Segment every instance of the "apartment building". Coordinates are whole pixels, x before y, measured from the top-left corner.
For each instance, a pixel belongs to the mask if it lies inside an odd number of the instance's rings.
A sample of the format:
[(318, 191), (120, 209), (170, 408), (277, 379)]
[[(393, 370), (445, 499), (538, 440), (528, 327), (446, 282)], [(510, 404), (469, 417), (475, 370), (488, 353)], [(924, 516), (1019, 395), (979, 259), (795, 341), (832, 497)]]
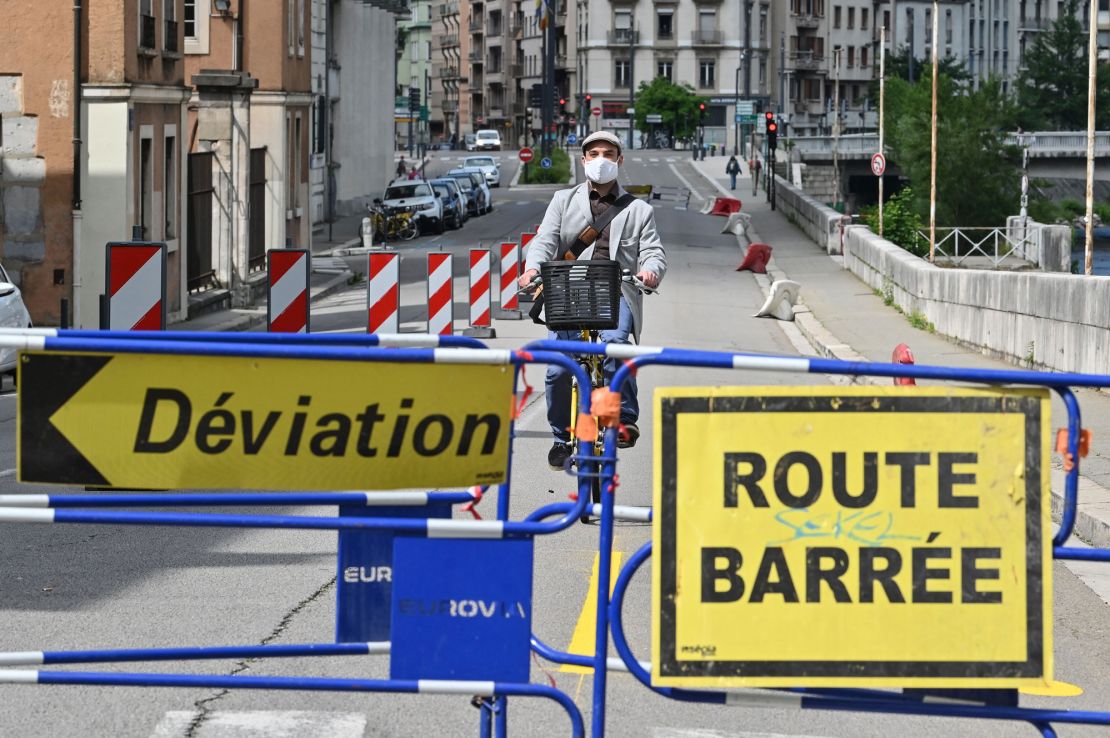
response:
[[(404, 98), (406, 111), (411, 88), (418, 89), (421, 109), (411, 115), (411, 131), (413, 145), (430, 143), (429, 131), (430, 115), (429, 105), (432, 88), (432, 0), (412, 0), (409, 5), (409, 15), (398, 20), (398, 43), (403, 45), (398, 50), (397, 65), (396, 96)], [(395, 122), (398, 148), (407, 148), (410, 131), (410, 116), (397, 113)]]
[(99, 296), (104, 292), (105, 243), (130, 238), (134, 224), (142, 227), (144, 238), (167, 241), (168, 312), (171, 317), (183, 317), (186, 305), (184, 245), (190, 228), (182, 208), (187, 127), (186, 103), (190, 96), (183, 57), (185, 6), (184, 0), (89, 0), (70, 4), (9, 1), (0, 7), (5, 42), (0, 47), (0, 196), (3, 204), (0, 225), (0, 255), (13, 280), (18, 282), (36, 324), (57, 324), (61, 319), (61, 299), (70, 299), (73, 325), (96, 328), (99, 324)]
[(464, 135), (473, 132), (470, 90), (471, 84), (481, 86), (481, 66), (476, 80), (471, 70), (469, 57), (473, 54), (467, 27), (471, 10), (468, 0), (450, 0), (432, 4), (432, 89), (430, 119), (432, 138), (452, 142), (461, 146)]

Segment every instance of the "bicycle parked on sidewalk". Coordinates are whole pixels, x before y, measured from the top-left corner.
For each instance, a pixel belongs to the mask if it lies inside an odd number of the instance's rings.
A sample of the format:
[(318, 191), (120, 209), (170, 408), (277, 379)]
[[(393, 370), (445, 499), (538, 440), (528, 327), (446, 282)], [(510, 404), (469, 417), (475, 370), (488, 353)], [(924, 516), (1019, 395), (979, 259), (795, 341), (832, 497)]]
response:
[(417, 237), (419, 230), (411, 211), (405, 209), (393, 208), (383, 205), (381, 199), (375, 199), (372, 204), (368, 206), (372, 237), (373, 241), (398, 239), (408, 241)]
[[(577, 333), (576, 339), (588, 343), (599, 343), (602, 332), (618, 327), (621, 282), (628, 282), (644, 294), (656, 294), (657, 290), (648, 287), (627, 269), (622, 270), (618, 262), (609, 260), (544, 261), (540, 275), (517, 293), (539, 290), (543, 293), (544, 322), (550, 330)], [(580, 388), (576, 379), (572, 379), (570, 401), (570, 438), (576, 438), (579, 420), (577, 411), (580, 393), (607, 388), (604, 366), (607, 356), (603, 353), (583, 353), (573, 357), (590, 379), (590, 388)], [(601, 503), (600, 468), (588, 473), (592, 478), (592, 503)], [(597, 432), (595, 440), (595, 459), (603, 455), (603, 435)], [(576, 456), (568, 459), (569, 466), (577, 463)], [(582, 516), (581, 523), (589, 522), (587, 514)], [(614, 412), (619, 415), (619, 400)], [(595, 415), (592, 420), (596, 424), (599, 418)]]

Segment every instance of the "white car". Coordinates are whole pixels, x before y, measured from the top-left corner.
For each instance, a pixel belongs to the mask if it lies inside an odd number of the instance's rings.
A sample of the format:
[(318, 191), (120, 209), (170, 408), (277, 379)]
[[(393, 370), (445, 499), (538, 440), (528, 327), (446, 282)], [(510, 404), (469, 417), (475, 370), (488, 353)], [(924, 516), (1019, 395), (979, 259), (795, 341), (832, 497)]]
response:
[(465, 158), (462, 166), (465, 168), (476, 167), (482, 170), (487, 184), (491, 187), (500, 187), (501, 178), (499, 164), (492, 156), (470, 156)]
[[(9, 328), (28, 328), (32, 326), (32, 321), (22, 299), (21, 292), (17, 286), (13, 283), (5, 269), (0, 265), (0, 327)], [(18, 351), (14, 349), (0, 349), (0, 374), (8, 374), (14, 379), (17, 366)]]
[(429, 183), (423, 180), (395, 180), (386, 190), (382, 197), (383, 205), (389, 208), (411, 211), (422, 231), (432, 230), (437, 234), (443, 234), (445, 227), (441, 201)]
[(498, 131), (491, 129), (484, 129), (476, 132), (476, 150), (483, 151), (492, 150), (501, 151), (501, 139)]

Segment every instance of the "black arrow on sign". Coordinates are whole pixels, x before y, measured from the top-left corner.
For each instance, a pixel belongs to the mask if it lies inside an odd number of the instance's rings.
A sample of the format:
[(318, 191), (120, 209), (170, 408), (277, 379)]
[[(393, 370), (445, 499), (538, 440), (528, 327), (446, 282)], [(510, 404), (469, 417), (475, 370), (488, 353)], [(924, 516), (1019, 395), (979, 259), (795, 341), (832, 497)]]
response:
[[(42, 353), (22, 355), (19, 393), (20, 481), (41, 483), (110, 486), (109, 482), (93, 465), (51, 422), (51, 417), (101, 370), (111, 360), (111, 356)], [(87, 423), (102, 422), (90, 413)], [(105, 433), (114, 432), (106, 428)]]

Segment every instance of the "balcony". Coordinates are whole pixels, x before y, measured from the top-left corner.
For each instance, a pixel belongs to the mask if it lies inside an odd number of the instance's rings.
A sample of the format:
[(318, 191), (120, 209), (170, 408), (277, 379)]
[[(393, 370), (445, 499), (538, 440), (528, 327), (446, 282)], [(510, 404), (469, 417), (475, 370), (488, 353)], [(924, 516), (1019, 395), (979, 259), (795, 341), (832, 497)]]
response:
[(634, 32), (630, 29), (615, 29), (607, 31), (607, 41), (609, 45), (626, 45), (639, 43), (639, 32)]
[(178, 29), (178, 22), (171, 20), (167, 20), (164, 24), (164, 35), (163, 40), (164, 46), (164, 50), (168, 52), (175, 53), (179, 52)]
[(817, 16), (804, 14), (794, 16), (795, 26), (799, 28), (816, 29), (820, 27), (821, 18)]
[(521, 36), (523, 31), (523, 19), (518, 15), (510, 19), (509, 29), (510, 35), (517, 37)]
[(484, 84), (484, 75), (480, 68), (474, 68), (470, 76), (470, 81), (471, 85), (478, 86)]
[(443, 100), (441, 105), (443, 113), (453, 113), (457, 112), (458, 108), (458, 100)]
[(798, 51), (793, 54), (792, 58), (796, 70), (806, 70), (808, 71), (817, 70), (823, 65), (824, 61), (823, 55), (819, 55), (812, 51)]
[(143, 49), (152, 50), (156, 50), (156, 18), (152, 15), (140, 15), (140, 30), (139, 47)]
[(568, 62), (568, 56), (564, 53), (562, 54), (556, 54), (555, 61), (555, 65), (556, 69), (569, 69)]
[(459, 77), (459, 67), (447, 66), (440, 68), (439, 73), (441, 79), (449, 80), (458, 79)]
[(492, 22), (488, 23), (487, 28), (487, 35), (492, 36), (498, 37), (502, 35), (503, 29), (503, 25), (499, 22)]
[(520, 63), (514, 63), (509, 66), (509, 75), (515, 78), (519, 78), (523, 76), (523, 65)]
[(718, 30), (695, 30), (690, 38), (694, 46), (712, 46), (721, 45), (722, 41), (722, 32)]
[(487, 67), (485, 71), (487, 75), (487, 78), (498, 77), (498, 80), (488, 79), (491, 83), (495, 82), (500, 84), (502, 80), (500, 79), (504, 70), (502, 63), (499, 59), (493, 59)]
[(458, 2), (449, 2), (447, 3), (440, 4), (439, 9), (439, 15), (442, 17), (457, 15), (458, 13)]
[(479, 34), (484, 33), (484, 25), (481, 18), (471, 18), (468, 28), (471, 33)]
[(468, 56), (468, 61), (474, 64), (482, 65), (484, 61), (484, 56), (482, 51), (471, 51)]
[(459, 44), (459, 39), (458, 34), (443, 34), (440, 38), (440, 48), (446, 48), (457, 47)]

